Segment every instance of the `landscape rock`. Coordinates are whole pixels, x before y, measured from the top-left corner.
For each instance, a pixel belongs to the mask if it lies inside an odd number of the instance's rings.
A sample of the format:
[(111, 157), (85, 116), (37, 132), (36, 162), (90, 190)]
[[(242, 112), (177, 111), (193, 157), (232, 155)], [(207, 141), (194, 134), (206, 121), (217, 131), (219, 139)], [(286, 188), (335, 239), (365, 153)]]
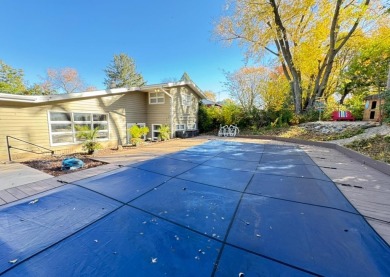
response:
[(329, 121), (319, 121), (315, 122), (302, 123), (298, 126), (312, 132), (316, 132), (321, 134), (325, 134), (340, 133), (345, 131), (349, 129), (354, 129), (359, 128), (364, 129), (364, 133), (354, 136), (350, 138), (328, 141), (329, 142), (341, 145), (345, 145), (357, 140), (367, 139), (376, 135), (390, 135), (390, 125), (386, 124), (380, 125), (376, 122), (360, 121), (349, 122)]
[(323, 134), (340, 133), (346, 130), (359, 128), (366, 129), (378, 126), (378, 124), (374, 122), (359, 121), (357, 122), (349, 122), (329, 121), (319, 121), (315, 122), (302, 123), (299, 126), (309, 131)]

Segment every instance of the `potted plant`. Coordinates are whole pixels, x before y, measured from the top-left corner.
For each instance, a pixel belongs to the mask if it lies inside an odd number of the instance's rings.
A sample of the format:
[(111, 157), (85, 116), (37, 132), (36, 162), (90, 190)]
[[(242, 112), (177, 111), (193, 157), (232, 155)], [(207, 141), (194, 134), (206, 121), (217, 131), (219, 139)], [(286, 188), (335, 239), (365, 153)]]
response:
[(148, 134), (149, 130), (149, 128), (145, 126), (144, 127), (140, 127), (136, 125), (132, 125), (128, 130), (129, 133), (131, 138), (130, 140), (132, 145), (137, 146), (143, 141), (142, 137), (144, 137)]
[(96, 140), (98, 133), (99, 129), (97, 126), (95, 129), (91, 129), (90, 126), (84, 125), (82, 126), (75, 126), (77, 133), (76, 132), (76, 137), (81, 140), (83, 140), (83, 144), (82, 146), (83, 150), (87, 152), (89, 155), (93, 154), (95, 151), (102, 148), (102, 145), (98, 142)]
[(159, 132), (160, 132), (159, 135), (159, 139), (163, 141), (171, 139), (170, 138), (170, 129), (168, 125), (164, 125), (160, 127)]

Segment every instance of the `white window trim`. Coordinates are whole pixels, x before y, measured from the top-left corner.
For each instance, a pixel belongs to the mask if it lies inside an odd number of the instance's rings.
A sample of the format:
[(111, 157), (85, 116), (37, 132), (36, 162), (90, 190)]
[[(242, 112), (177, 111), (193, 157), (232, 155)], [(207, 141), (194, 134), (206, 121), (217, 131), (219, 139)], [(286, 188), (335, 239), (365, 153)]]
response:
[(196, 123), (190, 123), (192, 124), (187, 124), (187, 130), (196, 130)]
[[(159, 92), (149, 92), (149, 104), (153, 105), (164, 104), (165, 104), (165, 96), (164, 92), (160, 92), (162, 91)], [(152, 99), (156, 100), (156, 103), (152, 103)], [(152, 93), (154, 94), (154, 93), (157, 95), (155, 96), (151, 96)], [(159, 102), (159, 99), (163, 99), (163, 101), (161, 102)], [(159, 95), (160, 93), (160, 97)]]
[[(97, 139), (97, 141), (108, 141), (110, 136), (109, 127), (109, 115), (108, 113), (73, 111), (58, 111), (49, 110), (47, 113), (49, 132), (49, 137), (50, 145), (52, 146), (73, 145), (78, 144), (82, 144), (83, 142), (77, 140), (76, 135), (75, 125), (80, 124), (85, 124), (86, 121), (74, 121), (74, 114), (80, 113), (83, 114), (89, 114), (91, 118), (91, 121), (87, 121), (91, 124), (91, 129), (93, 126), (93, 124), (107, 124), (107, 130), (99, 130), (99, 133), (107, 133), (107, 138)], [(70, 114), (71, 118), (70, 121), (51, 121), (50, 113), (61, 113)], [(71, 124), (71, 131), (65, 132), (52, 132), (52, 124)], [(57, 135), (61, 135), (65, 134), (72, 135), (72, 142), (54, 143), (53, 140), (53, 135)], [(102, 115), (106, 115), (108, 121), (93, 121), (93, 115), (97, 114)]]
[[(184, 124), (176, 124), (176, 131), (182, 131), (186, 130), (186, 125)], [(182, 128), (179, 127), (183, 126), (182, 127)]]
[(154, 133), (161, 133), (159, 132), (161, 131), (157, 130), (158, 131), (154, 130), (155, 125), (156, 126), (160, 126), (161, 129), (162, 125), (163, 124), (152, 124), (152, 133), (151, 131), (152, 140), (158, 140), (158, 136), (156, 137), (155, 138)]

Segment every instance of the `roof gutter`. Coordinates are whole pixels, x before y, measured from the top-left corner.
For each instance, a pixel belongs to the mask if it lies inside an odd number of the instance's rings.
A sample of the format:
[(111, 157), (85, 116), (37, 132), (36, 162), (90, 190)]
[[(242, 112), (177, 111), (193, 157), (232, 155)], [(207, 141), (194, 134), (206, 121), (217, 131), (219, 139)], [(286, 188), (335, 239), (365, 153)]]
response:
[(38, 98), (38, 97), (27, 96), (25, 95), (7, 94), (5, 93), (0, 93), (0, 101), (7, 101), (24, 102), (37, 102)]

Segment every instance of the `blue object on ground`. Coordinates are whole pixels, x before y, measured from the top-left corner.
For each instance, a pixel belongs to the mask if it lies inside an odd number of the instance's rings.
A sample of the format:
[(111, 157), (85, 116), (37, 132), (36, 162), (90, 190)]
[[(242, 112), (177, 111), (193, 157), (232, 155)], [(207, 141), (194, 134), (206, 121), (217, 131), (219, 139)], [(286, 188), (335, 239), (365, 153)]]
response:
[(223, 141), (213, 141), (184, 151), (99, 175), (26, 199), (0, 207), (0, 274), (7, 276), (230, 276), (239, 276), (240, 272), (247, 276), (309, 276), (313, 275), (334, 276), (390, 276), (390, 247), (371, 227), (341, 193), (336, 186), (297, 146), (264, 145)]
[(64, 158), (62, 162), (62, 170), (73, 170), (78, 169), (84, 167), (84, 162), (82, 160), (75, 158)]

